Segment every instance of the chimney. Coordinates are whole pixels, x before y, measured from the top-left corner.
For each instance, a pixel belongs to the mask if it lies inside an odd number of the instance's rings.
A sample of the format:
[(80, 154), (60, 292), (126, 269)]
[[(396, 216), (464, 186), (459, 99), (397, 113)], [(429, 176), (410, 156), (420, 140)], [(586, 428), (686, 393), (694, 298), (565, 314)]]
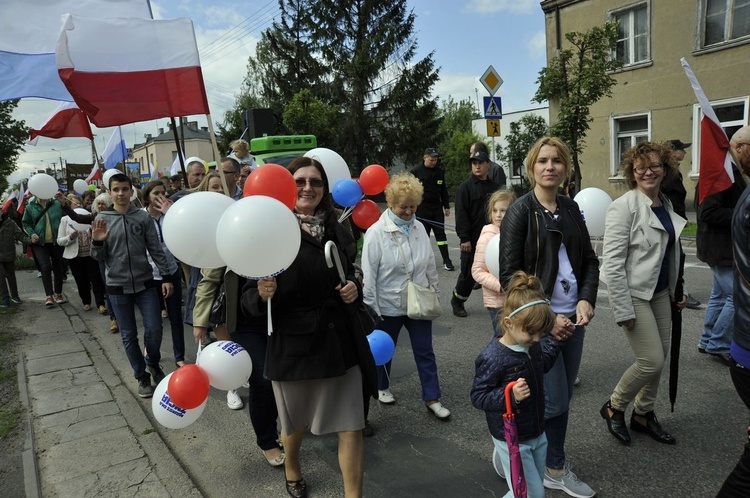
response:
[(146, 142), (150, 141), (152, 139), (152, 135), (150, 134), (145, 134), (144, 136), (146, 140)]
[(201, 127), (201, 131), (208, 132), (208, 128), (207, 126), (205, 127)]
[(189, 121), (187, 124), (188, 129), (195, 131), (198, 131), (198, 126), (197, 121)]
[(158, 127), (158, 135), (160, 135), (164, 134), (164, 128), (160, 127), (159, 129)]

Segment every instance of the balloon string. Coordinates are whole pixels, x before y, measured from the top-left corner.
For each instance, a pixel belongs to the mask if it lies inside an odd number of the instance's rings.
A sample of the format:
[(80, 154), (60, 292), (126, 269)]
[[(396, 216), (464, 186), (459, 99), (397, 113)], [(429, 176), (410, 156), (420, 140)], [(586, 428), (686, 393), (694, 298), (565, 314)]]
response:
[(273, 332), (272, 320), (271, 311), (271, 297), (269, 297), (267, 301), (267, 326), (268, 336), (271, 336)]
[(363, 194), (354, 206), (346, 207), (342, 213), (342, 214), (337, 222), (341, 223), (351, 215), (355, 206), (360, 202), (365, 199), (366, 196)]

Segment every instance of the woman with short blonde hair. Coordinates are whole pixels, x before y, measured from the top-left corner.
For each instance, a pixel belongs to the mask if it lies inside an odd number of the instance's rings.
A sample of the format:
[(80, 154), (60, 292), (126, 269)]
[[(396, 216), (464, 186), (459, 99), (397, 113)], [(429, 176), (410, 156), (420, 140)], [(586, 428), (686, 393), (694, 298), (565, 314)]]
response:
[[(437, 269), (430, 240), (422, 223), (416, 221), (416, 209), (422, 199), (423, 185), (412, 173), (403, 172), (393, 176), (386, 187), (385, 192), (388, 208), (366, 232), (362, 254), (362, 268), (364, 276), (364, 301), (384, 320), (380, 328), (391, 336), (396, 344), (402, 326), (408, 330), (422, 388), (422, 398), (428, 410), (440, 420), (449, 419), (450, 413), (440, 402), (441, 394), (435, 357), (432, 344), (432, 320), (412, 319), (407, 316), (407, 283), (409, 279), (420, 286), (432, 288), (439, 296)], [(379, 402), (386, 404), (395, 404), (395, 398), (391, 392), (389, 376), (391, 361), (378, 368), (378, 378)]]

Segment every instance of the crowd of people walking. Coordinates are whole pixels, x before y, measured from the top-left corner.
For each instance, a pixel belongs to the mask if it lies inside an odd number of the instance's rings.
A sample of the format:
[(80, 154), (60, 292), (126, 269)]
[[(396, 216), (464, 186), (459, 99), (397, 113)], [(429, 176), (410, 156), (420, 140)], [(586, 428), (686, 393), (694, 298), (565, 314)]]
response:
[[(161, 366), (162, 317), (169, 320), (176, 369), (187, 364), (184, 323), (192, 324), (193, 340), (200, 345), (214, 337), (238, 343), (252, 356), (248, 411), (257, 446), (270, 466), (284, 467), (285, 492), (297, 498), (309, 495), (300, 451), (305, 434), (336, 434), (344, 497), (362, 496), (364, 472), (364, 436), (374, 432), (367, 419), (371, 399), (388, 406), (409, 393), (392, 391), (391, 360), (376, 367), (365, 336), (375, 328), (382, 329), (397, 344), (402, 327), (408, 332), (426, 411), (442, 422), (451, 420), (451, 410), (443, 405), (438, 363), (433, 347), (433, 322), (440, 314), (424, 313), (424, 300), (439, 300), (439, 269), (429, 236), (434, 231), (444, 271), (454, 270), (445, 232), (445, 217), (450, 216), (448, 189), (436, 149), (426, 148), (421, 167), (392, 175), (385, 190), (386, 208), (364, 235), (360, 264), (355, 237), (333, 202), (325, 165), (314, 158), (298, 157), (287, 166), (297, 186), (295, 211), (302, 244), (294, 262), (279, 275), (253, 281), (226, 268), (191, 268), (176, 260), (164, 240), (161, 223), (173, 204), (194, 191), (224, 192), (236, 199), (242, 195), (242, 183), (256, 166), (242, 140), (233, 144), (233, 154), (219, 161), (220, 172), (211, 172), (199, 158), (188, 159), (187, 188), (175, 192), (170, 180), (147, 183), (136, 206), (132, 179), (119, 173), (110, 177), (106, 192), (85, 201), (74, 195), (29, 199), (20, 227), (4, 208), (0, 229), (0, 300), (4, 306), (22, 301), (13, 275), (16, 241), (29, 245), (41, 273), (46, 307), (67, 302), (63, 293), (64, 261), (72, 272), (83, 309), (111, 315), (111, 332), (119, 332), (141, 396), (148, 399), (165, 374)], [(532, 145), (524, 161), (530, 190), (517, 198), (481, 142), (467, 150), (466, 179), (457, 187), (454, 209), (460, 254), (460, 270), (449, 307), (458, 319), (468, 316), (464, 303), (480, 287), (488, 314), (488, 344), (475, 361), (476, 374), (469, 398), (485, 414), (499, 469), (514, 496), (512, 453), (503, 414), (509, 406), (516, 416), (521, 463), (526, 474), (527, 497), (543, 497), (546, 489), (557, 489), (578, 498), (597, 494), (572, 471), (566, 449), (570, 404), (583, 356), (586, 328), (594, 318), (600, 279), (607, 287), (616, 325), (622, 329), (635, 357), (599, 411), (608, 431), (624, 445), (631, 442), (624, 412), (633, 404), (629, 430), (645, 433), (659, 443), (675, 444), (676, 440), (657, 420), (655, 401), (669, 346), (673, 312), (683, 308), (683, 253), (678, 239), (687, 222), (661, 187), (679, 177), (678, 161), (673, 144), (641, 142), (624, 153), (621, 171), (629, 190), (607, 208), (601, 266), (579, 206), (560, 190), (570, 179), (572, 164), (569, 148), (557, 137), (542, 137)], [(748, 230), (745, 185), (736, 180), (731, 190), (710, 196), (698, 206), (699, 256), (712, 267), (714, 284), (698, 349), (729, 364), (738, 392), (750, 409), (746, 369), (750, 367), (750, 337), (746, 310), (731, 305), (748, 299), (747, 251), (737, 237)], [(750, 170), (750, 127), (741, 128), (731, 140), (736, 179)], [(734, 496), (750, 484), (750, 442), (740, 462), (725, 483), (719, 496)], [(226, 396), (229, 408), (244, 408), (241, 398), (230, 391)], [(140, 344), (134, 309), (139, 308), (144, 330)], [(274, 315), (274, 334), (266, 334), (268, 312)], [(720, 248), (700, 236), (723, 237)], [(734, 243), (734, 256), (725, 250)]]

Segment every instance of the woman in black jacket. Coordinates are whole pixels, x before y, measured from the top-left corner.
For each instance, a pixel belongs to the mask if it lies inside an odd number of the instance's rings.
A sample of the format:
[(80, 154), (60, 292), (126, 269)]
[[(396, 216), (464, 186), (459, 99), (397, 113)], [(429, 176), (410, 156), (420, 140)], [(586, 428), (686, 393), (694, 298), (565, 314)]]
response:
[[(363, 352), (356, 329), (349, 318), (351, 306), (361, 302), (361, 290), (355, 279), (349, 246), (355, 242), (340, 224), (330, 198), (327, 178), (321, 164), (314, 159), (302, 157), (292, 161), (288, 168), (295, 178), (298, 194), (295, 210), (301, 229), (301, 246), (297, 257), (290, 267), (278, 276), (248, 282), (242, 294), (242, 308), (250, 316), (264, 316), (271, 296), (274, 330), (268, 341), (265, 374), (272, 382), (281, 425), (282, 438), (285, 454), (286, 491), (293, 497), (307, 496), (306, 484), (301, 471), (299, 452), (303, 436), (308, 429), (314, 434), (339, 433), (339, 462), (343, 476), (345, 497), (361, 497), (364, 464), (362, 430), (365, 425), (363, 389), (363, 378), (374, 379), (374, 363), (368, 350)], [(346, 274), (346, 284), (342, 286), (337, 270), (328, 268), (323, 248), (328, 240), (335, 242)]]
[(507, 286), (513, 273), (520, 269), (542, 280), (546, 296), (551, 300), (551, 308), (557, 315), (556, 325), (550, 332), (551, 336), (562, 342), (561, 353), (551, 370), (544, 377), (546, 398), (545, 417), (548, 448), (544, 486), (551, 489), (561, 489), (573, 496), (594, 496), (594, 491), (574, 474), (567, 465), (564, 447), (568, 420), (569, 404), (582, 356), (585, 327), (593, 317), (599, 281), (598, 259), (590, 243), (590, 237), (578, 206), (574, 201), (558, 194), (558, 188), (570, 174), (570, 155), (568, 147), (559, 138), (543, 137), (532, 146), (526, 158), (527, 177), (533, 190), (519, 198), (507, 211), (501, 228), (500, 263), (500, 281), (503, 287)]

